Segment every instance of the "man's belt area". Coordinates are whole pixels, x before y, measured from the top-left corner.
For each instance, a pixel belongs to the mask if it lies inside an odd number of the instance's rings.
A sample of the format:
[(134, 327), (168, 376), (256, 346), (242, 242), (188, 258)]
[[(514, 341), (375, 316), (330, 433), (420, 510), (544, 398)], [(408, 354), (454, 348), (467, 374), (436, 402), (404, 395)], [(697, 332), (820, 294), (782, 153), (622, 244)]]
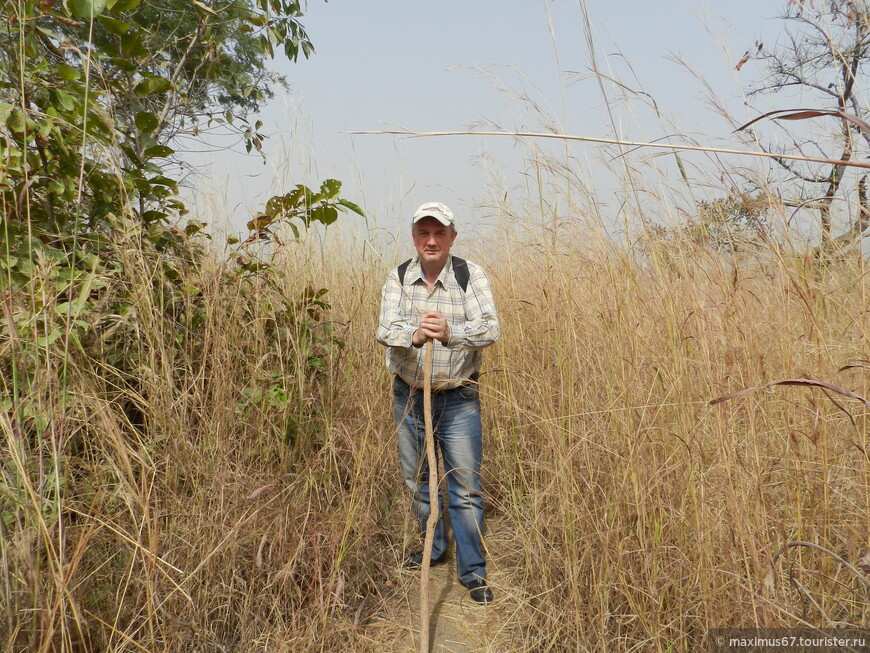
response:
[[(438, 394), (459, 388), (466, 387), (472, 388), (478, 386), (479, 373), (475, 372), (458, 384), (454, 386), (448, 386), (437, 388), (433, 385), (432, 390), (432, 394)], [(402, 379), (400, 375), (395, 375), (395, 378), (400, 382), (410, 387), (422, 390), (422, 384), (419, 387), (413, 386)]]

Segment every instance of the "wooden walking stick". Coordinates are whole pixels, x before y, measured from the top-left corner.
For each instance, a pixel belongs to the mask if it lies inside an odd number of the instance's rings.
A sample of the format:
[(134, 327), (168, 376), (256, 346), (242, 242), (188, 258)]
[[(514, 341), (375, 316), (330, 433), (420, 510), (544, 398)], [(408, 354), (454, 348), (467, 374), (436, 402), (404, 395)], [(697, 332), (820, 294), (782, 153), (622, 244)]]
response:
[(424, 372), (424, 409), (425, 443), (428, 465), (429, 496), (430, 512), (426, 526), (421, 573), (420, 604), (421, 608), (421, 628), (420, 653), (429, 653), (429, 629), (430, 625), (429, 604), (429, 574), (435, 527), (439, 517), (438, 484), (437, 462), (434, 444), (434, 431), (432, 417), (431, 384), (433, 351), (434, 343), (430, 338), (425, 345)]

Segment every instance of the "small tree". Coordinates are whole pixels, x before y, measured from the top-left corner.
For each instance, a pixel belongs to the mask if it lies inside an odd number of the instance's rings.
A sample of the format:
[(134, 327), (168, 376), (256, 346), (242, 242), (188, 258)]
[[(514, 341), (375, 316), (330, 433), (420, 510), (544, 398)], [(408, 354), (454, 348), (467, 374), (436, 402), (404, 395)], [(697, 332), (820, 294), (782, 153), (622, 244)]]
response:
[[(195, 291), (182, 283), (183, 272), (196, 270), (203, 249), (190, 237), (205, 225), (190, 222), (183, 231), (172, 224), (186, 212), (171, 174), (172, 140), (183, 135), (195, 137), (215, 119), (236, 126), (251, 148), (259, 148), (262, 137), (248, 118), (283, 80), (269, 73), (266, 64), (278, 46), (290, 60), (313, 49), (300, 23), (301, 3), (294, 0), (229, 0), (211, 5), (198, 0), (14, 0), (0, 3), (0, 295), (12, 301), (18, 327), (0, 322), (0, 341), (14, 337), (22, 347), (35, 343), (26, 357), (0, 359), (0, 402), (40, 375), (39, 347), (70, 345), (84, 340), (92, 324), (127, 313), (136, 294), (125, 282), (117, 284), (110, 302), (106, 285), (125, 276), (117, 252), (117, 241), (136, 243), (156, 271), (140, 281), (160, 298), (168, 324), (191, 305)], [(276, 226), (293, 222), (332, 224), (342, 210), (361, 211), (355, 204), (339, 198), (340, 182), (326, 179), (318, 192), (303, 186), (266, 202), (266, 211), (248, 224), (257, 239), (273, 238)], [(132, 371), (138, 364), (123, 348), (114, 358), (99, 345), (93, 357), (121, 370)], [(235, 252), (237, 275), (259, 275), (265, 266)]]
[(300, 22), (301, 3), (293, 0), (230, 0), (212, 5), (196, 0), (161, 0), (143, 3), (137, 0), (15, 0), (0, 5), (0, 137), (0, 209), (13, 230), (27, 221), (27, 231), (80, 235), (98, 229), (108, 215), (133, 210), (144, 224), (158, 223), (185, 210), (174, 194), (177, 184), (167, 172), (173, 138), (197, 135), (216, 120), (235, 127), (246, 140), (248, 149), (260, 147), (259, 123), (251, 125), (248, 118), (283, 80), (267, 71), (267, 63), (278, 46), (291, 61), (314, 50)]
[[(870, 8), (866, 0), (789, 0), (782, 17), (785, 23), (783, 36), (772, 49), (761, 46), (759, 56), (765, 66), (765, 77), (750, 89), (749, 98), (765, 94), (791, 95), (802, 107), (811, 104), (820, 109), (848, 113), (865, 120), (870, 114), (862, 99), (867, 89), (865, 75), (870, 64)], [(798, 162), (775, 158), (794, 192), (787, 205), (815, 211), (819, 218), (823, 246), (851, 242), (865, 233), (870, 225), (864, 205), (863, 182), (847, 185), (847, 166), (840, 164), (818, 164)], [(771, 152), (790, 153), (844, 161), (866, 158), (870, 152), (870, 134), (862, 132), (853, 121), (837, 117), (834, 130), (820, 132), (818, 120), (792, 124), (784, 140), (778, 145), (752, 131), (753, 136)], [(834, 200), (851, 198), (858, 200), (858, 211), (843, 234), (836, 239), (833, 235)]]
[(646, 231), (641, 241), (641, 250), (647, 253), (657, 244), (673, 251), (681, 249), (686, 243), (705, 248), (712, 248), (728, 254), (736, 255), (764, 243), (770, 232), (768, 213), (771, 199), (764, 193), (743, 193), (733, 192), (726, 196), (698, 202), (696, 206), (697, 213), (684, 223), (677, 226), (652, 225)]
[(695, 240), (735, 253), (752, 244), (758, 245), (769, 234), (769, 225), (767, 215), (770, 201), (766, 194), (760, 192), (756, 195), (733, 193), (725, 197), (702, 201), (698, 205), (698, 223), (688, 227), (695, 233)]

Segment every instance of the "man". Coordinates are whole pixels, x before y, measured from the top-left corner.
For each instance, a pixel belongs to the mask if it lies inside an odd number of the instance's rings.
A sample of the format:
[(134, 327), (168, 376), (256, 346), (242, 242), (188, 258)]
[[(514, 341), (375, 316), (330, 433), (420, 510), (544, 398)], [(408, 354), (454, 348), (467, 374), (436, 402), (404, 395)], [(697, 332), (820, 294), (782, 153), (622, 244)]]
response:
[[(430, 511), (423, 403), (425, 342), (433, 340), (432, 405), (436, 450), (440, 450), (448, 492), (448, 510), (456, 547), (457, 575), (476, 603), (489, 603), (494, 597), (486, 582), (486, 563), (482, 548), (484, 510), (480, 484), (482, 436), (478, 382), (482, 348), (494, 343), (501, 335), (488, 279), (481, 267), (449, 255), (457, 234), (452, 210), (438, 201), (423, 204), (412, 217), (412, 239), (418, 256), (390, 273), (383, 288), (377, 341), (387, 347), (387, 367), (394, 376), (393, 391), (400, 463), (405, 482), (410, 490), (422, 537)], [(437, 522), (430, 564), (437, 565), (446, 561), (448, 544), (443, 517)], [(405, 560), (406, 569), (420, 569), (424, 552), (418, 551)]]

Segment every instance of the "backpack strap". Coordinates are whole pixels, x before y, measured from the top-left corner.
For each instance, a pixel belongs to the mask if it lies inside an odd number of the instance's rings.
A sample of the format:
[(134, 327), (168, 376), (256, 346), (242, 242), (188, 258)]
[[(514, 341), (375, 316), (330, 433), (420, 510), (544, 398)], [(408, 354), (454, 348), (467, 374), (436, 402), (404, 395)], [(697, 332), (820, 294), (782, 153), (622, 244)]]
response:
[(399, 265), (397, 269), (398, 277), (400, 282), (400, 286), (404, 284), (404, 277), (408, 267), (412, 259), (408, 259), (408, 260)]
[(464, 292), (467, 292), (470, 275), (469, 269), (466, 260), (453, 256), (452, 259), (454, 276)]
[[(465, 260), (453, 255), (452, 260), (454, 275), (463, 292), (467, 292), (470, 275), (469, 269)], [(412, 259), (409, 259), (398, 266), (397, 271), (400, 285), (404, 285), (404, 278), (408, 267)]]

